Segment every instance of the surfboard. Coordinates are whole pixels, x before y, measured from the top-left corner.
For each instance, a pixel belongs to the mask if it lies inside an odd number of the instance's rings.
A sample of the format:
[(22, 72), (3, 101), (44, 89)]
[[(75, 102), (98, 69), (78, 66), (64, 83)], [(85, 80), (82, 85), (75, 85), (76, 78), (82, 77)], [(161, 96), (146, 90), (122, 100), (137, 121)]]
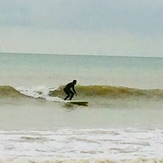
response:
[(88, 101), (77, 101), (71, 100), (73, 101), (66, 101), (66, 103), (71, 104), (84, 106), (88, 106)]

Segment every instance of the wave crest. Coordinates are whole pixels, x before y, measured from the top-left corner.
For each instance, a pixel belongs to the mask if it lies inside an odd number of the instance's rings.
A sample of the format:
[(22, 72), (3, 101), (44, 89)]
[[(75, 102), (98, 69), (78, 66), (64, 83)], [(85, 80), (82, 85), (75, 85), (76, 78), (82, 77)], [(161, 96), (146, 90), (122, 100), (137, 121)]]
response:
[[(146, 90), (142, 89), (131, 88), (123, 87), (118, 87), (102, 85), (95, 85), (85, 86), (77, 85), (76, 87), (76, 91), (79, 92), (80, 96), (87, 98), (95, 97), (110, 98), (127, 98), (132, 97), (137, 98), (135, 97), (154, 98), (163, 99), (163, 90), (159, 89)], [(49, 92), (50, 97), (51, 96), (63, 98), (65, 95), (65, 94), (63, 90), (64, 86), (61, 86), (57, 89)]]
[(25, 95), (23, 95), (18, 91), (14, 88), (10, 86), (0, 86), (0, 96), (3, 97), (22, 97)]

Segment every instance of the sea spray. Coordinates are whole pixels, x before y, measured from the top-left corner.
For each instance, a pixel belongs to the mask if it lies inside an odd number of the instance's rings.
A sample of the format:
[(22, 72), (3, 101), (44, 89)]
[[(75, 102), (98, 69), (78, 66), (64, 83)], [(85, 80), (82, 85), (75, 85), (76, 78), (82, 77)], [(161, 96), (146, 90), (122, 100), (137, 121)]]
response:
[(44, 99), (48, 101), (60, 101), (61, 99), (57, 97), (53, 97), (49, 96), (49, 92), (52, 91), (56, 90), (56, 88), (51, 88), (43, 86), (39, 86), (39, 87), (26, 88), (22, 87), (17, 87), (16, 90), (18, 90), (21, 94), (31, 97), (36, 98), (40, 98)]

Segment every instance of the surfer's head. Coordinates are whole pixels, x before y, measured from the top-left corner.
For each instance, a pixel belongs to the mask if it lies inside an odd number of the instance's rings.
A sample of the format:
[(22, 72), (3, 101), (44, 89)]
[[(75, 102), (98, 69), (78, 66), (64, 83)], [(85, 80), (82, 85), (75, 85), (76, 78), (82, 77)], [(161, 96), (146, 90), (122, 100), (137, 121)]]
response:
[(76, 84), (77, 82), (77, 80), (73, 80), (73, 84)]

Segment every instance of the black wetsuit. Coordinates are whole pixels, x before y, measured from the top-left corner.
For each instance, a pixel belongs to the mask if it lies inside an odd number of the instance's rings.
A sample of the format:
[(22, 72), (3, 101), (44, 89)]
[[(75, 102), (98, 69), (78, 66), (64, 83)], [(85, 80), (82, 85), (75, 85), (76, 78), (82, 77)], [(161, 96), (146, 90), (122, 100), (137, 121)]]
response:
[[(69, 83), (65, 86), (64, 91), (67, 95), (64, 100), (66, 100), (68, 97), (70, 101), (73, 97), (74, 96), (74, 93), (76, 94), (76, 92), (74, 86), (75, 86), (75, 83), (72, 82), (71, 83)], [(70, 97), (70, 98), (69, 98)]]

